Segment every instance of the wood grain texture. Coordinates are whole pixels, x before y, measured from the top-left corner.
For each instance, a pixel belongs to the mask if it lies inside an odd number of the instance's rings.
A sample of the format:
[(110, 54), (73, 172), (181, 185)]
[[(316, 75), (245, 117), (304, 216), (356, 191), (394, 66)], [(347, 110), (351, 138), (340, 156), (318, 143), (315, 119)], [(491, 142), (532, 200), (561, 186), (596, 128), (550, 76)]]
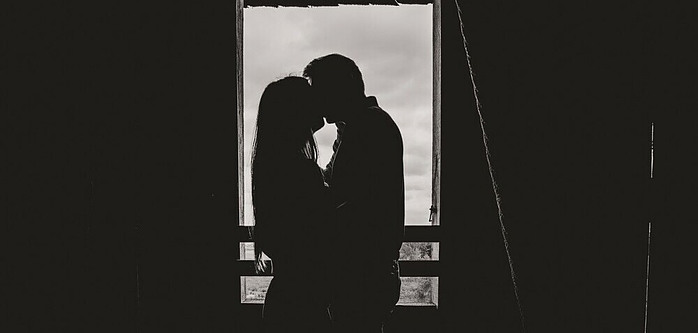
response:
[(441, 9), (441, 0), (435, 0), (433, 7), (433, 105), (433, 127), (432, 150), (433, 157), (432, 162), (432, 225), (440, 225), (441, 207), (441, 165), (442, 161), (441, 148), (441, 84), (442, 58)]
[(244, 116), (244, 98), (243, 47), (244, 25), (243, 4), (243, 0), (236, 0), (235, 26), (236, 28), (236, 50), (235, 54), (236, 70), (236, 98), (237, 138), (238, 180), (239, 178), (238, 189), (239, 224), (244, 223), (245, 216), (244, 207)]
[(351, 5), (386, 5), (397, 6), (403, 4), (429, 4), (434, 2), (431, 0), (363, 0), (343, 1), (321, 0), (294, 0), (279, 2), (281, 1), (269, 0), (247, 0), (243, 2), (245, 7), (321, 7), (328, 6)]

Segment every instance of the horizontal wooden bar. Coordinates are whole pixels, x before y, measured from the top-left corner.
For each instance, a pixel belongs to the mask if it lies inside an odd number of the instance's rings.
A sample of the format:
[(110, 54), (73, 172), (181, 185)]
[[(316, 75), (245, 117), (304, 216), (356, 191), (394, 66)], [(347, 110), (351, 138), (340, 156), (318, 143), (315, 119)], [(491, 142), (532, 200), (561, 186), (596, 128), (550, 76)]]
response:
[[(441, 238), (441, 230), (439, 226), (405, 226), (404, 230), (405, 230), (403, 242), (438, 242)], [(239, 226), (235, 228), (235, 239), (240, 242), (252, 242), (252, 227), (246, 226)]]
[(400, 276), (405, 277), (435, 277), (439, 276), (439, 261), (399, 261), (400, 269)]
[[(439, 261), (400, 261), (400, 275), (404, 277), (434, 277), (439, 276)], [(264, 272), (257, 274), (254, 267), (254, 261), (246, 260), (247, 261), (237, 260), (236, 262), (241, 276), (272, 276), (271, 272)], [(270, 262), (267, 261), (267, 267), (270, 267)], [(352, 274), (348, 272), (347, 274)]]
[[(236, 266), (237, 264), (241, 276), (272, 276), (269, 268), (266, 272), (256, 273), (254, 264), (255, 265), (254, 261), (250, 260), (236, 260)], [(271, 267), (270, 261), (265, 261), (267, 268)]]
[(398, 0), (396, 1), (400, 4), (404, 4), (421, 5), (433, 4), (435, 2), (432, 0)]
[(436, 242), (440, 241), (441, 237), (441, 230), (439, 226), (405, 226), (404, 231), (404, 235), (403, 242)]
[(252, 233), (253, 227), (245, 226), (237, 226), (234, 231), (234, 239), (235, 239), (240, 242), (251, 242), (253, 241), (252, 237)]
[(424, 5), (433, 3), (433, 0), (346, 0), (342, 1), (318, 0), (246, 0), (244, 3), (244, 7), (326, 7), (344, 5), (387, 5), (396, 6), (402, 4), (420, 4)]
[[(399, 304), (395, 305), (395, 313), (401, 313), (409, 317), (414, 316), (421, 316), (425, 315), (434, 316), (437, 314), (438, 308), (435, 304)], [(257, 316), (261, 315), (264, 304), (260, 303), (246, 302), (239, 303), (245, 306), (240, 310), (248, 316), (239, 316), (242, 318), (257, 318)], [(415, 317), (419, 320), (420, 320), (420, 317)]]

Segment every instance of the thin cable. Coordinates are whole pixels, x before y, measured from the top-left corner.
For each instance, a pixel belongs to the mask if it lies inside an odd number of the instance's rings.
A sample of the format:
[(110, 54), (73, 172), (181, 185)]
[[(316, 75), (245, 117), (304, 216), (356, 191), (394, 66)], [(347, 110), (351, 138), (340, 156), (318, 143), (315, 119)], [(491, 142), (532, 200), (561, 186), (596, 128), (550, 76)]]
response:
[(651, 140), (650, 169), (650, 179), (653, 179), (654, 163), (654, 123), (652, 123), (651, 126)]
[[(644, 324), (644, 332), (647, 333), (648, 321), (648, 311), (649, 289), (650, 263), (651, 237), (652, 223), (651, 218), (648, 224), (647, 258), (646, 275), (645, 305)], [(654, 123), (652, 123), (651, 127), (650, 168), (650, 179), (653, 180), (654, 162)]]
[(462, 18), (462, 12), (458, 0), (454, 0), (457, 9), (460, 26), (460, 30), (463, 41), (468, 67), (478, 114), (489, 172), (497, 205), (499, 222), (507, 256), (516, 299), (520, 316), (522, 330), (526, 332), (524, 315), (519, 295), (513, 261), (511, 257), (507, 231), (503, 222), (503, 216), (501, 202), (501, 198), (496, 180), (495, 181), (494, 170), (491, 161), (488, 140), (484, 125), (484, 120), (481, 109), (481, 104), (479, 100), (478, 92), (475, 81), (471, 59), (467, 45), (467, 40), (464, 31), (464, 24)]
[(649, 222), (648, 230), (647, 253), (647, 258), (646, 279), (645, 302), (644, 326), (644, 332), (647, 333), (648, 315), (648, 307), (649, 285), (650, 263), (650, 256), (651, 236), (651, 232), (652, 224), (653, 223)]

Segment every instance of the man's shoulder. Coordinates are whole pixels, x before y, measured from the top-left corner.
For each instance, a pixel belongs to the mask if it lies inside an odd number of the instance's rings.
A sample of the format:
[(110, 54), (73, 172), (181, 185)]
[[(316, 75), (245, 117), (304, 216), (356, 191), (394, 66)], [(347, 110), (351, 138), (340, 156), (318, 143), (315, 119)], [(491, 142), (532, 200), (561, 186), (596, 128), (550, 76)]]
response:
[(366, 116), (359, 132), (362, 137), (370, 143), (371, 150), (377, 150), (381, 156), (387, 156), (386, 151), (402, 151), (403, 147), (403, 139), (399, 128), (388, 112), (378, 106), (371, 106), (367, 108)]
[(397, 124), (394, 120), (390, 114), (380, 107), (376, 106), (377, 107), (371, 107), (371, 111), (372, 117), (371, 122), (374, 126), (375, 130), (384, 136), (389, 137), (399, 138), (401, 141), (402, 137), (401, 132)]
[(378, 105), (372, 105), (367, 107), (366, 118), (366, 123), (370, 126), (383, 131), (389, 130), (397, 131), (399, 134), (399, 129), (396, 123), (390, 114)]

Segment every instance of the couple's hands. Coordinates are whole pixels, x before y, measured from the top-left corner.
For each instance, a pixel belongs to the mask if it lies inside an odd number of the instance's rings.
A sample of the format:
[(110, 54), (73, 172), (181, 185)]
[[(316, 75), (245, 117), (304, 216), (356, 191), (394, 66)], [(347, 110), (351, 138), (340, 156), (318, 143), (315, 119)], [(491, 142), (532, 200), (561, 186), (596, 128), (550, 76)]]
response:
[(342, 122), (336, 122), (335, 125), (337, 129), (337, 133), (336, 138), (333, 145), (333, 151), (336, 152), (341, 142), (342, 136), (344, 132), (346, 125), (346, 123)]
[(342, 135), (346, 126), (346, 123), (344, 122), (336, 122), (335, 125), (337, 129), (337, 132), (338, 138)]
[(335, 125), (337, 129), (337, 133), (332, 147), (333, 149), (333, 154), (329, 162), (324, 169), (322, 169), (323, 176), (326, 184), (330, 184), (332, 176), (334, 160), (338, 150), (341, 143), (342, 136), (344, 132), (346, 125), (344, 122), (336, 122)]

